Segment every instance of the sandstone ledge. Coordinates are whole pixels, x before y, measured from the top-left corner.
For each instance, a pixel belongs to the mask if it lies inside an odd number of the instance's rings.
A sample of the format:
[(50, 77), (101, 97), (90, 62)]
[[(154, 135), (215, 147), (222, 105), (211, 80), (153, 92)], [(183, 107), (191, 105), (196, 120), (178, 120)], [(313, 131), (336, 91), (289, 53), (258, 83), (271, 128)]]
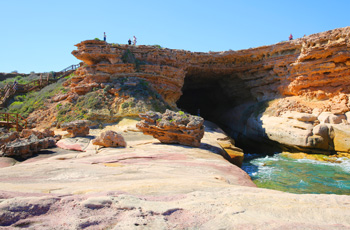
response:
[(0, 226), (10, 229), (21, 226), (38, 229), (54, 228), (59, 229), (109, 228), (126, 229), (133, 229), (141, 226), (146, 229), (264, 229), (288, 228), (293, 229), (346, 229), (350, 227), (350, 196), (328, 195), (299, 195), (256, 188), (245, 172), (225, 160), (219, 155), (222, 151), (217, 141), (227, 137), (219, 128), (212, 125), (206, 125), (206, 130), (200, 148), (190, 148), (185, 146), (160, 144), (155, 140), (145, 139), (141, 133), (137, 134), (138, 138), (128, 139), (128, 132), (125, 135), (129, 148), (105, 148), (98, 152), (89, 146), (86, 153), (71, 152), (31, 163), (24, 163), (1, 169), (0, 188)]

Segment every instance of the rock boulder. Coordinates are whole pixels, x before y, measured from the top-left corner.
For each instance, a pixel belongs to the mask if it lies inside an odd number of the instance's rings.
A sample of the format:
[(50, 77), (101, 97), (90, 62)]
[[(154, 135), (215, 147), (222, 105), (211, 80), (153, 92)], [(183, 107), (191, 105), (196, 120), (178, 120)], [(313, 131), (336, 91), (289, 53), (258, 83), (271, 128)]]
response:
[(71, 136), (72, 137), (80, 136), (83, 137), (88, 135), (90, 130), (88, 126), (89, 122), (90, 121), (84, 120), (76, 120), (78, 121), (74, 121), (62, 124), (61, 127), (63, 131), (67, 131)]
[(14, 141), (6, 144), (1, 147), (3, 157), (12, 157), (25, 159), (40, 151), (41, 149), (45, 149), (47, 148), (56, 146), (56, 141), (55, 139), (51, 137), (47, 137), (42, 139), (38, 138), (36, 135), (32, 134), (32, 135), (25, 139), (17, 139)]
[(143, 133), (147, 135), (151, 135), (163, 143), (177, 143), (190, 146), (199, 147), (201, 140), (204, 134), (204, 119), (198, 116), (194, 116), (181, 112), (176, 112), (169, 110), (165, 110), (167, 111), (163, 114), (156, 112), (150, 111), (146, 113), (138, 115), (143, 120), (136, 125)]
[(126, 143), (122, 135), (114, 131), (109, 130), (100, 134), (100, 136), (93, 140), (92, 139), (92, 144), (95, 145), (100, 145), (106, 147), (126, 147)]

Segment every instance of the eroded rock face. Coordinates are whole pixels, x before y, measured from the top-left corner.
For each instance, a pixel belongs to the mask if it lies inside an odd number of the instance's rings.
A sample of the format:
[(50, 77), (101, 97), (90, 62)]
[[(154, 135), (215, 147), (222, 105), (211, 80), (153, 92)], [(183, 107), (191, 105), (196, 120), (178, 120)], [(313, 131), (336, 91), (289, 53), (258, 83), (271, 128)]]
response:
[(177, 143), (190, 146), (199, 147), (201, 140), (204, 134), (204, 125), (203, 127), (204, 119), (197, 116), (192, 116), (188, 114), (181, 112), (175, 112), (170, 110), (166, 110), (165, 114), (158, 113), (151, 111), (139, 115), (142, 121), (138, 123), (136, 127), (143, 131), (143, 133), (147, 135), (151, 135), (163, 143)]
[[(140, 77), (150, 81), (165, 99), (174, 102), (179, 99), (185, 76), (189, 83), (188, 88), (197, 88), (217, 82), (225, 92), (226, 96), (232, 99), (247, 97), (242, 92), (249, 92), (253, 98), (260, 100), (271, 99), (288, 95), (307, 95), (322, 99), (330, 98), (341, 92), (350, 94), (348, 79), (350, 71), (350, 56), (347, 52), (350, 48), (346, 45), (350, 32), (350, 27), (346, 27), (312, 35), (290, 41), (282, 42), (273, 45), (238, 51), (212, 52), (206, 53), (191, 52), (182, 50), (161, 49), (151, 46), (132, 46), (122, 45), (114, 46), (104, 42), (91, 40), (85, 41), (77, 44), (78, 50), (71, 52), (75, 56), (89, 65), (86, 67), (79, 69), (76, 83), (103, 82), (122, 74)], [(136, 70), (133, 64), (129, 64), (125, 58), (128, 53), (132, 54), (141, 63)], [(340, 80), (346, 85), (339, 85)], [(153, 63), (148, 65), (142, 63)]]
[(88, 125), (89, 125), (89, 121), (85, 120), (77, 120), (79, 121), (74, 121), (62, 124), (61, 127), (63, 131), (67, 131), (71, 136), (72, 137), (80, 136), (83, 137), (88, 135), (90, 129)]
[(150, 52), (151, 57), (159, 53), (151, 53), (157, 50), (155, 47), (141, 46), (136, 47), (128, 46), (113, 45), (103, 42), (93, 40), (89, 40), (77, 44), (78, 50), (72, 52), (73, 55), (87, 64), (87, 66), (79, 68), (76, 72), (77, 76), (72, 78), (70, 86), (72, 91), (82, 95), (92, 90), (93, 87), (98, 87), (97, 83), (107, 83), (113, 81), (113, 79), (129, 77), (136, 77), (145, 80), (150, 83), (155, 90), (160, 94), (167, 103), (174, 107), (176, 102), (182, 94), (181, 89), (183, 85), (183, 80), (185, 76), (185, 71), (181, 68), (174, 67), (164, 63), (149, 62), (141, 57), (146, 53)]
[[(3, 157), (12, 157), (24, 159), (31, 157), (33, 154), (37, 153), (42, 149), (44, 149), (56, 146), (56, 141), (60, 139), (60, 137), (55, 135), (53, 131), (47, 129), (41, 132), (39, 131), (29, 129), (25, 129), (19, 134), (13, 134), (12, 136), (16, 138), (3, 144), (1, 147), (2, 154), (0, 155)], [(12, 132), (15, 133), (17, 132)]]
[(100, 134), (100, 136), (93, 140), (92, 139), (92, 144), (94, 145), (98, 145), (106, 147), (126, 147), (126, 143), (122, 135), (114, 131), (109, 130)]
[(27, 138), (31, 136), (31, 135), (35, 135), (36, 136), (40, 139), (42, 139), (48, 137), (54, 137), (55, 135), (54, 131), (50, 130), (51, 129), (46, 129), (42, 131), (38, 131), (30, 129), (23, 129), (20, 134), (20, 137), (23, 138)]
[[(318, 109), (322, 112), (329, 112), (333, 114), (329, 119), (336, 124), (342, 120), (342, 116), (350, 110), (349, 96), (350, 92), (350, 59), (348, 42), (350, 35), (350, 26), (271, 45), (246, 50), (202, 53), (179, 50), (163, 49), (152, 46), (138, 46), (114, 45), (99, 41), (88, 40), (77, 44), (78, 50), (71, 53), (88, 65), (77, 70), (77, 76), (72, 79), (70, 86), (78, 89), (88, 89), (89, 84), (96, 83), (107, 83), (116, 78), (127, 77), (137, 77), (148, 81), (167, 103), (174, 107), (182, 94), (186, 101), (180, 103), (181, 108), (185, 109), (194, 114), (200, 104), (198, 100), (203, 96), (209, 95), (203, 100), (203, 106), (215, 106), (215, 109), (207, 108), (201, 108), (205, 117), (210, 116), (215, 118), (218, 110), (223, 114), (230, 114), (230, 110), (245, 103), (260, 102), (267, 100), (278, 100), (281, 106), (272, 114), (264, 114), (271, 124), (257, 120), (251, 119), (248, 125), (257, 132), (250, 132), (254, 137), (277, 141), (286, 145), (295, 146), (323, 146), (327, 145), (318, 136), (313, 134), (311, 125), (316, 126), (323, 120), (314, 118), (319, 116), (313, 114), (314, 109)], [(292, 130), (282, 126), (276, 121), (285, 119), (305, 123), (301, 128), (293, 121)], [(230, 123), (231, 119), (225, 119), (229, 123), (224, 123), (226, 127), (243, 126), (247, 123), (237, 124), (240, 120)], [(202, 90), (199, 99), (191, 101), (193, 97), (191, 91), (195, 95)], [(118, 88), (110, 90), (111, 94), (118, 95)], [(271, 136), (262, 128), (263, 123), (270, 131)], [(263, 115), (262, 111), (257, 108), (253, 113)], [(244, 135), (248, 133), (243, 128), (238, 131)], [(287, 112), (295, 112), (303, 114), (288, 114), (281, 118)], [(300, 99), (305, 102), (311, 101), (313, 103), (301, 103)], [(289, 99), (297, 96), (299, 100)], [(266, 116), (277, 117), (270, 119)], [(207, 103), (210, 98), (212, 103)]]
[(48, 138), (40, 139), (34, 135), (32, 135), (28, 138), (23, 140), (19, 140), (9, 143), (5, 145), (1, 148), (3, 152), (2, 156), (7, 157), (14, 157), (27, 158), (38, 152), (42, 149), (44, 149), (55, 146), (55, 140), (52, 138)]
[[(334, 152), (350, 152), (350, 142), (348, 136), (350, 132), (350, 126), (345, 115), (339, 115), (328, 112), (323, 112), (319, 113), (318, 110), (301, 106), (290, 107), (287, 112), (280, 103), (280, 99), (276, 101), (266, 105), (266, 108), (259, 110), (262, 112), (257, 112), (256, 104), (243, 106), (232, 110), (221, 116), (222, 121), (227, 124), (230, 123), (230, 129), (236, 134), (235, 138), (248, 137), (256, 141), (271, 141), (276, 144), (280, 144), (282, 149), (296, 150), (314, 153), (330, 154)], [(289, 107), (287, 103), (285, 107)]]
[(0, 146), (1, 146), (18, 138), (19, 136), (18, 132), (11, 132), (7, 133), (3, 133), (0, 137)]

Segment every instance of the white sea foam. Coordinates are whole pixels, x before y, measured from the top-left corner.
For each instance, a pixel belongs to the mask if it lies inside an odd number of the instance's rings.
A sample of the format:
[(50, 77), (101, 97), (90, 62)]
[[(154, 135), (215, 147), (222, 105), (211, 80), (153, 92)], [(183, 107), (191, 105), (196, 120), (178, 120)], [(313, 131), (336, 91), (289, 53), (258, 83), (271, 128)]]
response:
[(300, 163), (306, 163), (311, 164), (322, 165), (332, 167), (341, 167), (343, 171), (348, 172), (350, 172), (350, 159), (346, 158), (339, 158), (338, 157), (337, 162), (334, 162), (320, 161), (309, 159), (297, 159), (296, 161)]

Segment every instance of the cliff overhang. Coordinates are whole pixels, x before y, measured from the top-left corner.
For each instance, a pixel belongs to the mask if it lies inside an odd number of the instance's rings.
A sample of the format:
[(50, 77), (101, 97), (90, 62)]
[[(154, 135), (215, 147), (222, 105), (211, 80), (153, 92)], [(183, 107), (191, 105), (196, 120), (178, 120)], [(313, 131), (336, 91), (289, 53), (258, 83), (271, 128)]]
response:
[[(237, 51), (214, 52), (204, 53), (170, 49), (153, 46), (134, 46), (114, 44), (109, 44), (102, 41), (88, 40), (77, 44), (78, 49), (71, 53), (87, 64), (78, 71), (78, 75), (72, 88), (93, 82), (103, 83), (119, 77), (137, 77), (146, 80), (172, 108), (180, 107), (193, 114), (199, 113), (206, 118), (222, 124), (234, 131), (245, 135), (244, 130), (235, 128), (232, 124), (239, 120), (241, 126), (245, 126), (253, 113), (256, 115), (263, 114), (267, 108), (262, 109), (258, 106), (245, 106), (245, 113), (238, 115), (232, 114), (232, 110), (243, 105), (248, 105), (287, 98), (291, 98), (289, 102), (271, 110), (269, 115), (280, 117), (284, 111), (292, 111), (312, 113), (315, 108), (322, 112), (330, 112), (334, 114), (344, 114), (350, 110), (348, 95), (350, 91), (350, 27), (346, 27), (312, 35), (290, 41), (281, 42), (273, 45)], [(238, 117), (233, 123), (227, 114)]]

